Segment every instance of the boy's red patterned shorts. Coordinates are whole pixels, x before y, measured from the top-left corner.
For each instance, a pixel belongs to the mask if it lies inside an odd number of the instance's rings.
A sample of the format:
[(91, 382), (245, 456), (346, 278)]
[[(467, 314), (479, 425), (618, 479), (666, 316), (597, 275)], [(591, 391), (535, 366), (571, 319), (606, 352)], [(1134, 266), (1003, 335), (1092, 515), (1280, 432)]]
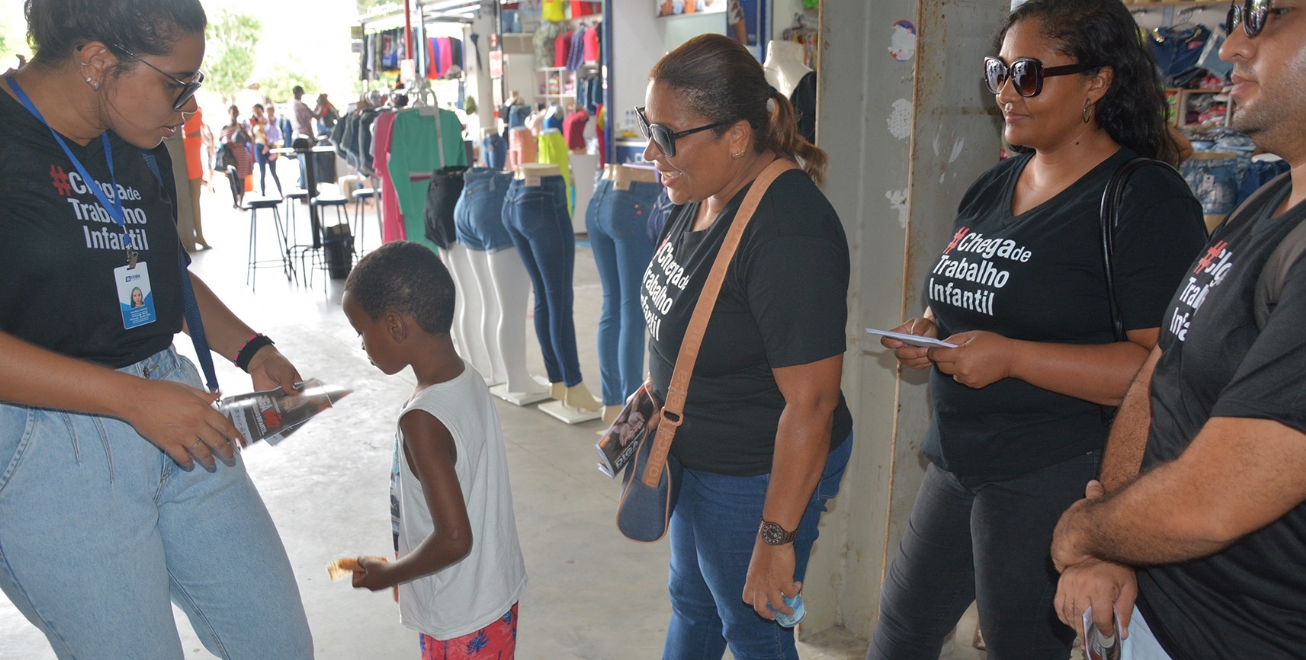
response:
[(461, 637), (444, 641), (437, 640), (425, 634), (420, 634), (421, 660), (512, 660), (515, 654), (518, 620), (518, 604), (514, 604), (508, 612), (485, 628)]

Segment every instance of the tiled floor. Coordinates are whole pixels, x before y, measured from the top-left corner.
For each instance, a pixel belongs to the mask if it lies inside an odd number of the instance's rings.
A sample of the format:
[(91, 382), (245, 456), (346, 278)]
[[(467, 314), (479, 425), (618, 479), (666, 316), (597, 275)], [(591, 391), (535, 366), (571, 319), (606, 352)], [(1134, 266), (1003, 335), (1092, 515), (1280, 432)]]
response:
[[(248, 216), (232, 209), (223, 188), (204, 196), (206, 234), (214, 249), (195, 255), (193, 268), (239, 316), (274, 339), (305, 375), (353, 387), (353, 394), (279, 447), (256, 446), (245, 453), (248, 467), (278, 525), (294, 567), (316, 641), (318, 659), (417, 658), (416, 634), (403, 628), (388, 593), (372, 594), (326, 580), (325, 566), (332, 558), (363, 553), (386, 554), (390, 546), (388, 484), (396, 412), (414, 384), (410, 372), (387, 378), (371, 366), (339, 308), (339, 282), (311, 289), (288, 284), (275, 270), (259, 271), (256, 296), (244, 285)], [(510, 460), (517, 522), (531, 582), (522, 600), (518, 657), (529, 660), (658, 658), (669, 612), (666, 587), (668, 544), (638, 545), (620, 537), (613, 524), (617, 486), (596, 470), (593, 444), (602, 425), (598, 422), (569, 427), (533, 409), (497, 402)], [(577, 253), (575, 314), (582, 367), (591, 390), (597, 392), (598, 369), (594, 337), (602, 294), (589, 250), (581, 248)], [(0, 597), (0, 660), (44, 660), (54, 657), (43, 637)], [(809, 659), (862, 658), (866, 643), (836, 629), (819, 637), (820, 647), (803, 645), (802, 656)], [(229, 364), (219, 364), (219, 379), (229, 395), (249, 390), (249, 378)], [(179, 622), (187, 658), (209, 658), (181, 615)], [(544, 373), (534, 333), (528, 333), (528, 359), (534, 373)], [(366, 237), (368, 246), (380, 244), (374, 219)], [(178, 337), (178, 349), (193, 354), (188, 338)], [(269, 248), (274, 240), (267, 227), (260, 243)]]

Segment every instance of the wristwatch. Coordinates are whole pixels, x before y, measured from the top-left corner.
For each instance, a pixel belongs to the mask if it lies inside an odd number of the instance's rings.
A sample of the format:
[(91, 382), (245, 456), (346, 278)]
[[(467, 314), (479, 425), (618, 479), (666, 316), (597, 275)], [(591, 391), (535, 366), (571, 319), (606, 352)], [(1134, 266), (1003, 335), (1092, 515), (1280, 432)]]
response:
[(783, 545), (791, 543), (795, 540), (797, 534), (796, 530), (791, 532), (783, 529), (780, 525), (762, 519), (759, 528), (759, 535), (765, 544), (774, 546)]

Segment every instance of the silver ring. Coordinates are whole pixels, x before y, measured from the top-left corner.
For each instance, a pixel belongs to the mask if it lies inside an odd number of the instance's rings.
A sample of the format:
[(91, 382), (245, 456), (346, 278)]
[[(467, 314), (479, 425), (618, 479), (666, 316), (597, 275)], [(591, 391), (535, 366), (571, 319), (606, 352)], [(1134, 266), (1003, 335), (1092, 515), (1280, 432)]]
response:
[(202, 443), (203, 445), (202, 437), (201, 439), (197, 439), (196, 443), (190, 446), (189, 451), (194, 452)]

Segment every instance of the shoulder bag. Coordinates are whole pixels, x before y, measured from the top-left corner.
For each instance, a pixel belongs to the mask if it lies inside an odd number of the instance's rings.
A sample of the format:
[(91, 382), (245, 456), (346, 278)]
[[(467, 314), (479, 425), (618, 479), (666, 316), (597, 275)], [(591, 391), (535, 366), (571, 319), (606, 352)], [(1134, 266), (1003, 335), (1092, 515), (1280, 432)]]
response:
[(687, 390), (706, 329), (728, 269), (745, 230), (765, 193), (776, 177), (798, 166), (790, 160), (778, 159), (765, 168), (752, 184), (718, 253), (693, 313), (680, 348), (664, 406), (654, 414), (647, 425), (634, 459), (628, 465), (623, 478), (623, 490), (616, 517), (617, 526), (623, 535), (634, 541), (650, 543), (660, 540), (665, 534), (678, 496), (682, 466), (668, 454), (676, 433), (682, 422)]

